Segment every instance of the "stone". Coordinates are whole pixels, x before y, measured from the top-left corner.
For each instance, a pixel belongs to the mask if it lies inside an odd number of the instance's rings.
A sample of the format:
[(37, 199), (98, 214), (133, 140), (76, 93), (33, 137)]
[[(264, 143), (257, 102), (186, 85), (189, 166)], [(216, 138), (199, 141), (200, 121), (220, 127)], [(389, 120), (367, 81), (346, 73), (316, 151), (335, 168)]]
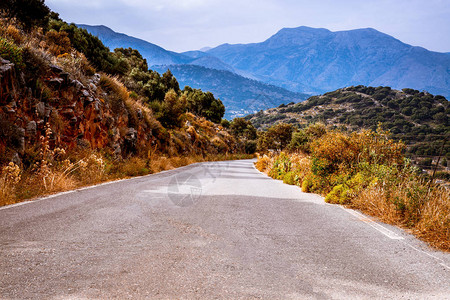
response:
[(84, 99), (84, 105), (86, 106), (92, 103), (94, 100), (92, 97), (87, 97), (85, 98)]
[(56, 65), (51, 64), (50, 67), (53, 72), (58, 73), (58, 74), (63, 72), (63, 69), (60, 67)]
[(92, 77), (92, 81), (94, 84), (98, 84), (100, 82), (101, 76), (101, 75), (97, 73)]
[(75, 87), (77, 91), (81, 91), (79, 90), (85, 89), (85, 87), (80, 81), (76, 80), (72, 80), (71, 85)]
[(96, 92), (97, 88), (97, 87), (94, 83), (90, 83), (89, 86), (90, 90), (94, 92)]
[(45, 113), (44, 117), (47, 118), (49, 118), (53, 108), (51, 106), (46, 103), (45, 108)]
[(62, 78), (56, 77), (58, 78), (53, 78), (48, 81), (49, 85), (53, 87), (54, 88), (60, 88), (62, 85), (64, 81)]
[(31, 121), (27, 123), (26, 130), (27, 136), (32, 137), (36, 136), (37, 130), (37, 125), (35, 121)]
[(55, 77), (57, 78), (53, 78), (49, 80), (49, 83), (55, 85), (59, 85), (63, 83), (64, 79), (59, 77)]
[(133, 128), (128, 128), (128, 130), (124, 138), (123, 147), (124, 145), (124, 151), (127, 153), (131, 153), (136, 151), (137, 137), (137, 131)]
[(96, 113), (101, 113), (101, 107), (102, 105), (100, 101), (96, 100), (95, 102), (94, 100), (94, 109)]
[(42, 102), (40, 102), (36, 105), (36, 109), (37, 115), (41, 118), (49, 118), (50, 115), (52, 110), (52, 107), (46, 103)]
[(44, 118), (45, 116), (45, 103), (43, 102), (39, 102), (36, 106), (36, 111), (38, 115), (40, 118)]
[(16, 152), (15, 151), (11, 158), (11, 162), (12, 162), (17, 165), (20, 166), (22, 165), (22, 162), (18, 153)]
[(85, 89), (81, 90), (81, 93), (83, 97), (89, 97), (90, 96), (89, 92)]
[(1, 56), (0, 58), (0, 64), (3, 64), (1, 65), (6, 64), (10, 64), (11, 62), (7, 60), (2, 58)]
[(132, 128), (128, 128), (127, 135), (126, 133), (125, 139), (132, 141), (138, 140), (137, 139), (137, 133), (136, 129)]
[(18, 133), (19, 137), (18, 150), (21, 152), (19, 153), (24, 153), (25, 147), (25, 129), (23, 128), (18, 128)]

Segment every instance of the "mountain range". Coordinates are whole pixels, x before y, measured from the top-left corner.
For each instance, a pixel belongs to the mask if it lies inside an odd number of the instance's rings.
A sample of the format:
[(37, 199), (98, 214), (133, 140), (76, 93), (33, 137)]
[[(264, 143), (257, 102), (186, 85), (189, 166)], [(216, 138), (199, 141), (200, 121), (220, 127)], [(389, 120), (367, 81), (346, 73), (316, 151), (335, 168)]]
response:
[(217, 57), (234, 68), (251, 74), (260, 80), (278, 85), (294, 91), (311, 92), (324, 92), (347, 86), (360, 85), (380, 86), (385, 85), (395, 88), (412, 88), (450, 96), (450, 58), (448, 54), (429, 51), (423, 48), (410, 46), (388, 35), (371, 28), (332, 32), (326, 29), (318, 29), (301, 26), (297, 28), (287, 28), (283, 29), (262, 43), (230, 45), (224, 44), (206, 52)]
[[(104, 26), (78, 25), (101, 39), (104, 44), (112, 49), (119, 47), (131, 47), (140, 51), (151, 67), (159, 70), (168, 69), (175, 70), (181, 85), (189, 85), (195, 88), (209, 89), (223, 100), (226, 106), (233, 101), (233, 110), (243, 112), (255, 98), (250, 99), (238, 94), (250, 83), (264, 83), (284, 89), (273, 92), (280, 97), (270, 100), (276, 105), (283, 103), (298, 102), (307, 98), (304, 94), (318, 94), (344, 87), (357, 85), (378, 86), (390, 86), (397, 89), (408, 88), (427, 91), (449, 97), (450, 93), (450, 53), (439, 53), (406, 44), (393, 37), (371, 28), (332, 32), (327, 29), (301, 26), (297, 28), (284, 28), (263, 42), (247, 44), (224, 44), (217, 47), (181, 53), (172, 52), (145, 41), (116, 32)], [(235, 85), (224, 87), (218, 84), (223, 76), (223, 71), (228, 72), (226, 76), (238, 76), (233, 79)], [(271, 93), (263, 92), (268, 98)], [(251, 90), (255, 90), (258, 86), (252, 86)]]

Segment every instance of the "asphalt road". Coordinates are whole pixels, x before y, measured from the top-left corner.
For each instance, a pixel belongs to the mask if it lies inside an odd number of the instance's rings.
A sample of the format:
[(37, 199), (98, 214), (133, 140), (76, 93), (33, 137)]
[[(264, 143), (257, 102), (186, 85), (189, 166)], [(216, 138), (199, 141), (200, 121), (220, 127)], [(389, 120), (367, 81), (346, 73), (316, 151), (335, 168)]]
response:
[(159, 299), (369, 299), (450, 299), (450, 254), (433, 250), (400, 229), (376, 222), (356, 212), (334, 205), (325, 204), (322, 198), (316, 195), (302, 193), (300, 189), (269, 178), (255, 169), (251, 160), (197, 164), (157, 174), (84, 189), (18, 205), (0, 208), (0, 299), (140, 299), (144, 298)]

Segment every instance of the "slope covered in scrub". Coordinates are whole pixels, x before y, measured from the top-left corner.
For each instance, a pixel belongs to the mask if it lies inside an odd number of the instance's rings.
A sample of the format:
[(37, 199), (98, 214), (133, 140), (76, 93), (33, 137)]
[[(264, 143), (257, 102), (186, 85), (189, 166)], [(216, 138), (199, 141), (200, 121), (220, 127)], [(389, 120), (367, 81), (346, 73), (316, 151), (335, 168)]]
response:
[(225, 155), (243, 153), (243, 144), (219, 124), (225, 110), (223, 104), (210, 93), (191, 89), (180, 90), (176, 79), (169, 73), (162, 75), (148, 69), (146, 62), (136, 50), (124, 48), (112, 53), (98, 39), (72, 24), (68, 24), (61, 20), (53, 13), (46, 16), (46, 20), (27, 27), (20, 19), (8, 15), (8, 11), (3, 10), (0, 27), (0, 159), (1, 205), (43, 194), (110, 179), (154, 172), (207, 159), (223, 159)]

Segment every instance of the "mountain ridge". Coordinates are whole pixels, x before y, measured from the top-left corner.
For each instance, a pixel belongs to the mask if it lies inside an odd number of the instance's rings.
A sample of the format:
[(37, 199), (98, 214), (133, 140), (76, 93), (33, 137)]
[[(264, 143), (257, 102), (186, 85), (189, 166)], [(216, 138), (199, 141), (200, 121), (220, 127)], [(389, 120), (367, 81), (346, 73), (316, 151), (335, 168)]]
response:
[(249, 72), (261, 81), (274, 83), (285, 88), (295, 91), (309, 91), (320, 93), (347, 86), (362, 84), (375, 86), (386, 85), (401, 88), (409, 87), (421, 90), (425, 89), (435, 93), (441, 93), (448, 97), (450, 93), (450, 58), (447, 53), (434, 52), (421, 47), (408, 45), (391, 36), (371, 28), (367, 28), (333, 32), (326, 29), (319, 29), (302, 26), (295, 28), (283, 28), (263, 42), (247, 44), (224, 44), (207, 51), (238, 70)]

